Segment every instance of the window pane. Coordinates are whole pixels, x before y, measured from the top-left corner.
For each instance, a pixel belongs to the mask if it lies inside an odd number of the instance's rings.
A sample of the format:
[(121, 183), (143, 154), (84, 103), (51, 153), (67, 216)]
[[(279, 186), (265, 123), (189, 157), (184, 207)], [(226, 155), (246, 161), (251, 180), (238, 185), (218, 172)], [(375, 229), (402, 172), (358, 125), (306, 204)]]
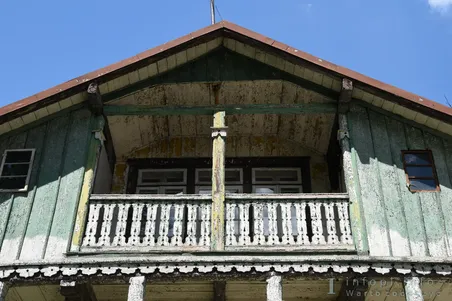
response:
[(211, 183), (212, 176), (211, 172), (213, 172), (210, 170), (198, 170), (198, 183)]
[(142, 176), (141, 181), (143, 183), (150, 183), (148, 184), (157, 183), (183, 183), (184, 181), (184, 171), (164, 170), (154, 170), (152, 171), (143, 171), (141, 175)]
[(228, 183), (241, 183), (241, 175), (240, 170), (231, 170), (226, 169), (225, 174), (225, 182)]
[(436, 184), (434, 180), (432, 179), (411, 179), (410, 182), (411, 186), (409, 187), (413, 190), (432, 190), (432, 191), (436, 190)]
[(281, 188), (280, 186), (280, 193), (300, 193), (301, 191), (301, 187), (286, 187), (282, 186)]
[(410, 166), (406, 166), (406, 170), (408, 175), (411, 177), (432, 177), (433, 179), (433, 172), (432, 167), (411, 166)]
[(13, 163), (26, 162), (30, 162), (31, 160), (32, 151), (8, 151), (6, 154), (5, 163)]
[(26, 181), (26, 177), (20, 177), (10, 178), (4, 177), (6, 178), (0, 178), (0, 189), (20, 189), (25, 187)]
[(137, 193), (142, 194), (158, 194), (158, 189), (154, 188), (142, 188), (138, 190), (139, 192)]
[(404, 154), (404, 160), (406, 164), (423, 165), (430, 165), (431, 163), (429, 153), (408, 153)]
[(271, 183), (285, 182), (289, 182), (300, 183), (300, 175), (299, 170), (295, 169), (254, 169), (255, 183), (266, 183), (273, 182)]
[(184, 189), (182, 188), (178, 188), (176, 187), (174, 188), (167, 187), (163, 189), (164, 193), (165, 194), (169, 194), (171, 195), (180, 194), (184, 193)]
[(256, 170), (255, 173), (255, 181), (258, 182), (272, 182), (274, 177), (274, 172), (270, 170)]
[(198, 193), (199, 194), (205, 195), (209, 195), (213, 192), (212, 191), (211, 189), (200, 189)]
[(259, 187), (255, 189), (255, 193), (260, 194), (269, 194), (276, 193), (275, 189), (273, 188)]
[(2, 173), (1, 176), (25, 176), (28, 174), (29, 166), (31, 165), (27, 164), (5, 164), (3, 167)]

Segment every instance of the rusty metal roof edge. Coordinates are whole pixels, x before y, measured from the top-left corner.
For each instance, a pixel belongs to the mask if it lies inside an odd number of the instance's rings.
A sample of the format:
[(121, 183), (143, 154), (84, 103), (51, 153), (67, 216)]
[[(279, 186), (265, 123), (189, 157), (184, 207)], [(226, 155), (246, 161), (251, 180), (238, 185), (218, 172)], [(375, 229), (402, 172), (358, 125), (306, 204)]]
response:
[[(138, 62), (143, 61), (168, 50), (221, 29), (231, 31), (248, 38), (267, 45), (275, 49), (294, 56), (335, 74), (355, 81), (361, 86), (379, 90), (402, 99), (407, 100), (406, 105), (417, 111), (423, 107), (431, 111), (447, 115), (447, 117), (452, 117), (452, 109), (444, 105), (415, 94), (371, 78), (362, 74), (326, 61), (303, 51), (296, 49), (255, 32), (230, 22), (226, 21), (222, 21), (176, 39), (153, 48), (121, 61), (83, 75), (33, 95), (0, 108), (0, 118), (6, 115), (17, 112), (21, 115), (19, 111), (28, 107), (34, 106), (34, 110), (40, 108), (39, 103), (44, 100), (62, 93), (65, 93), (72, 89), (81, 87), (81, 86), (132, 65)], [(25, 110), (24, 114), (30, 111)]]

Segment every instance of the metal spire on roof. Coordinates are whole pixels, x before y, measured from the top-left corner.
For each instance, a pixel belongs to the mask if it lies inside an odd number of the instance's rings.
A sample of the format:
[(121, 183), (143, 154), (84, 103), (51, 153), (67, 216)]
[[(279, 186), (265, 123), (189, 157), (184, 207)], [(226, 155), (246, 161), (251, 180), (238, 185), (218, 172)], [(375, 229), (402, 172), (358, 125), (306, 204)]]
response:
[(211, 17), (211, 24), (215, 24), (215, 7), (214, 0), (210, 0)]

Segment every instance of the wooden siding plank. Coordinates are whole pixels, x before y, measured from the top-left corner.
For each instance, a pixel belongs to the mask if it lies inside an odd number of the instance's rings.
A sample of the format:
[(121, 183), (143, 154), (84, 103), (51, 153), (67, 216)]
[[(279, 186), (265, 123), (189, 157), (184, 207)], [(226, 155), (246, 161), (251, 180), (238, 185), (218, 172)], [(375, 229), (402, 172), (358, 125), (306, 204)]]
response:
[(434, 194), (438, 207), (441, 212), (440, 216), (443, 218), (444, 224), (444, 229), (446, 233), (445, 240), (446, 238), (447, 255), (451, 257), (452, 233), (452, 214), (450, 214), (452, 211), (452, 190), (451, 181), (448, 169), (446, 157), (447, 155), (441, 138), (428, 133), (424, 133), (424, 136), (426, 147), (431, 150), (434, 160), (441, 191)]
[[(439, 205), (436, 199), (436, 192), (419, 192), (415, 193), (419, 198), (421, 205), (424, 226), (426, 232), (428, 249), (430, 256), (447, 256), (447, 251), (445, 239), (446, 235), (444, 227), (444, 219), (440, 210)], [(406, 132), (408, 148), (412, 150), (420, 150), (425, 149), (423, 131), (418, 128), (409, 126), (405, 126), (405, 132)]]
[(37, 184), (37, 188), (23, 244), (20, 255), (20, 259), (39, 259), (43, 257), (49, 229), (50, 229), (56, 203), (59, 188), (61, 167), (66, 137), (70, 119), (65, 116), (49, 121), (45, 144), (46, 146), (43, 152)]
[(389, 136), (389, 144), (391, 149), (392, 159), (397, 177), (397, 181), (402, 201), (402, 204), (408, 232), (407, 232), (410, 244), (412, 256), (424, 256), (427, 254), (425, 230), (423, 223), (421, 206), (417, 195), (410, 192), (407, 186), (405, 174), (401, 154), (401, 150), (407, 149), (407, 143), (404, 128), (404, 124), (397, 120), (387, 117), (386, 118), (387, 131)]
[(388, 238), (387, 222), (385, 218), (384, 205), (378, 184), (378, 162), (375, 158), (367, 110), (363, 107), (354, 105), (348, 115), (350, 123), (350, 135), (352, 146), (355, 150), (357, 154), (356, 159), (356, 166), (361, 187), (362, 202), (365, 216), (366, 226), (368, 234), (372, 239), (369, 240), (369, 254), (372, 256), (386, 256), (390, 255), (390, 248)]
[(86, 110), (81, 110), (74, 113), (72, 117), (73, 122), (67, 135), (65, 155), (62, 162), (63, 165), (57, 201), (55, 209), (46, 249), (45, 258), (53, 258), (62, 257), (64, 252), (66, 252), (72, 232), (72, 226), (75, 215), (78, 202), (84, 174), (86, 157), (88, 148), (89, 138), (91, 135), (90, 127), (92, 118), (90, 112)]
[[(0, 247), (2, 244), (3, 240), (6, 230), (14, 198), (14, 194), (10, 193), (0, 193)], [(25, 144), (27, 137), (27, 132), (23, 132), (15, 136), (11, 136), (9, 139), (7, 138), (0, 142), (0, 155), (2, 155), (6, 149), (10, 149), (23, 148)], [(0, 261), (7, 259), (0, 255)]]
[(387, 221), (392, 255), (397, 256), (407, 256), (411, 255), (409, 243), (408, 232), (406, 225), (405, 217), (398, 185), (398, 181), (396, 171), (393, 166), (391, 150), (389, 147), (390, 143), (386, 127), (385, 119), (383, 115), (369, 111), (369, 116), (375, 155), (378, 162), (379, 184), (384, 202), (384, 209)]
[(11, 260), (19, 259), (20, 249), (23, 241), (31, 210), (37, 188), (36, 184), (40, 169), (41, 155), (44, 147), (45, 136), (47, 124), (44, 124), (29, 131), (25, 147), (36, 149), (29, 184), (29, 189), (27, 193), (17, 194), (14, 199), (9, 220), (1, 250), (0, 257), (6, 256)]

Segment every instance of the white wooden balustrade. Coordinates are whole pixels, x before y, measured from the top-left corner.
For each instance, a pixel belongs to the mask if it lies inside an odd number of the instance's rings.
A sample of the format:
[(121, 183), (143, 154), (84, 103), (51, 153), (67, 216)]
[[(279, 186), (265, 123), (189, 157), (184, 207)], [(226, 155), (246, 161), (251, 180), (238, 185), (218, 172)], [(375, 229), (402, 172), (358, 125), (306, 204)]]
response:
[(201, 250), (210, 248), (210, 237), (211, 197), (204, 195), (138, 195), (92, 195), (90, 199), (88, 217), (82, 247), (91, 249), (114, 250), (130, 250), (135, 248), (143, 251), (147, 249), (164, 250)]
[[(225, 250), (253, 250), (260, 251), (271, 250), (354, 251), (354, 246), (351, 231), (348, 207), (349, 199), (347, 194), (226, 194), (225, 233)], [(135, 249), (140, 252), (153, 251), (206, 251), (210, 250), (212, 198), (208, 195), (92, 195), (90, 199), (88, 218), (81, 250), (100, 251), (129, 251)]]
[(350, 251), (354, 250), (348, 209), (349, 199), (347, 194), (272, 194), (268, 195), (246, 194), (226, 194), (226, 249), (251, 249), (276, 248), (288, 250), (304, 249), (337, 251), (339, 250)]

